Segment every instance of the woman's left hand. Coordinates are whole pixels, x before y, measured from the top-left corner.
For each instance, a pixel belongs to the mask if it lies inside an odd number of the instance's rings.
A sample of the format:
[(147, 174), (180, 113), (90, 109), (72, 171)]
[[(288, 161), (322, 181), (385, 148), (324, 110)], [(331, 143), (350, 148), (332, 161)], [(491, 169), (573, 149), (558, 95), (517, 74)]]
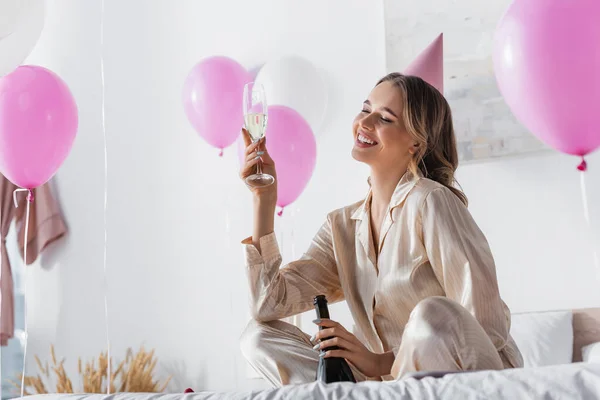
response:
[(390, 364), (388, 354), (379, 354), (369, 351), (353, 334), (349, 332), (339, 323), (329, 319), (322, 319), (313, 321), (317, 325), (323, 327), (314, 337), (315, 341), (322, 341), (315, 346), (315, 350), (319, 350), (334, 346), (340, 347), (339, 349), (329, 350), (320, 356), (327, 358), (332, 357), (338, 357), (343, 358), (354, 365), (359, 371), (369, 378), (382, 376), (390, 374), (393, 361), (393, 357)]

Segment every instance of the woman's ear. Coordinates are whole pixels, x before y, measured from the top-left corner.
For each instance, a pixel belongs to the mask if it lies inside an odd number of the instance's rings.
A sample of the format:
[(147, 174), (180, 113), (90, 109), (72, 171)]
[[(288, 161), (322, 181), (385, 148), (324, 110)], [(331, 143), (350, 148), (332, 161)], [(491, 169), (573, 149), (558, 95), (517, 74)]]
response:
[(419, 144), (415, 142), (409, 149), (409, 153), (412, 155), (415, 155), (418, 149), (419, 145)]

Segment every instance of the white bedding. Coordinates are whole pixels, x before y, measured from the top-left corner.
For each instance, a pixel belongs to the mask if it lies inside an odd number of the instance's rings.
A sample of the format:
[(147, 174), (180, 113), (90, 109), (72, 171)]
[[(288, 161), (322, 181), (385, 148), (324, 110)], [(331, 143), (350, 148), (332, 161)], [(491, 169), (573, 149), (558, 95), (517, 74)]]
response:
[(143, 394), (125, 393), (113, 395), (72, 395), (60, 394), (27, 396), (27, 400), (202, 400), (231, 399), (266, 400), (343, 399), (353, 400), (376, 399), (414, 400), (437, 399), (460, 399), (465, 400), (478, 399), (502, 399), (587, 400), (600, 399), (600, 364), (577, 363), (557, 366), (499, 371), (487, 371), (449, 375), (439, 379), (427, 378), (420, 380), (412, 379), (396, 382), (365, 382), (357, 384), (345, 383), (327, 385), (316, 383), (260, 391), (219, 393), (210, 392), (183, 394)]

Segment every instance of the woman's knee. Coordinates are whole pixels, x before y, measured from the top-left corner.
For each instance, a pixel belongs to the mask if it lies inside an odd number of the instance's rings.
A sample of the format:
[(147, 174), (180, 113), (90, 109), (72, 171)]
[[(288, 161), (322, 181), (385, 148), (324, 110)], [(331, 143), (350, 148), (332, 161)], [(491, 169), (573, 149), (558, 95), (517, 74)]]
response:
[(270, 353), (275, 347), (279, 347), (283, 338), (300, 336), (302, 333), (298, 328), (286, 322), (280, 320), (276, 320), (267, 322), (260, 322), (252, 319), (247, 325), (240, 337), (240, 346), (243, 355), (250, 360), (256, 358), (257, 352), (263, 352)]
[(259, 322), (253, 319), (247, 324), (247, 325), (240, 337), (240, 346), (242, 353), (249, 361), (256, 357), (257, 351), (261, 346), (264, 341), (267, 332), (269, 328), (268, 323)]
[(431, 296), (433, 297), (428, 297), (420, 301), (415, 307), (411, 313), (411, 319), (416, 318), (422, 320), (432, 320), (439, 321), (440, 317), (445, 317), (456, 314), (461, 312), (462, 306), (447, 297), (437, 296)]
[(411, 313), (409, 321), (406, 328), (409, 331), (404, 334), (418, 337), (424, 339), (428, 337), (439, 337), (440, 334), (451, 333), (456, 333), (456, 324), (459, 322), (462, 306), (452, 300), (445, 297), (437, 296), (425, 298), (417, 304)]

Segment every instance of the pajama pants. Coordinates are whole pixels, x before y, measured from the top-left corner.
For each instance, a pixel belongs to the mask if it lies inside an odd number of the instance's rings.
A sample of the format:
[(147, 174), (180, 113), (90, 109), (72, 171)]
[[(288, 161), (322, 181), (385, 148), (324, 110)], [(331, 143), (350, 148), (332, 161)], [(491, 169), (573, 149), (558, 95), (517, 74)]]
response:
[[(467, 310), (457, 303), (444, 297), (430, 297), (420, 302), (412, 312), (404, 330), (400, 346), (389, 376), (383, 377), (367, 377), (351, 365), (356, 381), (401, 379), (411, 373), (422, 371), (440, 371), (449, 372), (483, 370), (496, 370), (522, 366), (522, 359), (519, 365), (512, 365), (502, 352), (498, 351), (480, 324)], [(319, 355), (308, 335), (296, 327), (280, 320), (268, 322), (251, 321), (242, 335), (241, 342), (242, 352), (252, 367), (275, 387), (290, 384), (301, 384), (315, 381)], [(516, 346), (511, 346), (517, 353)]]

